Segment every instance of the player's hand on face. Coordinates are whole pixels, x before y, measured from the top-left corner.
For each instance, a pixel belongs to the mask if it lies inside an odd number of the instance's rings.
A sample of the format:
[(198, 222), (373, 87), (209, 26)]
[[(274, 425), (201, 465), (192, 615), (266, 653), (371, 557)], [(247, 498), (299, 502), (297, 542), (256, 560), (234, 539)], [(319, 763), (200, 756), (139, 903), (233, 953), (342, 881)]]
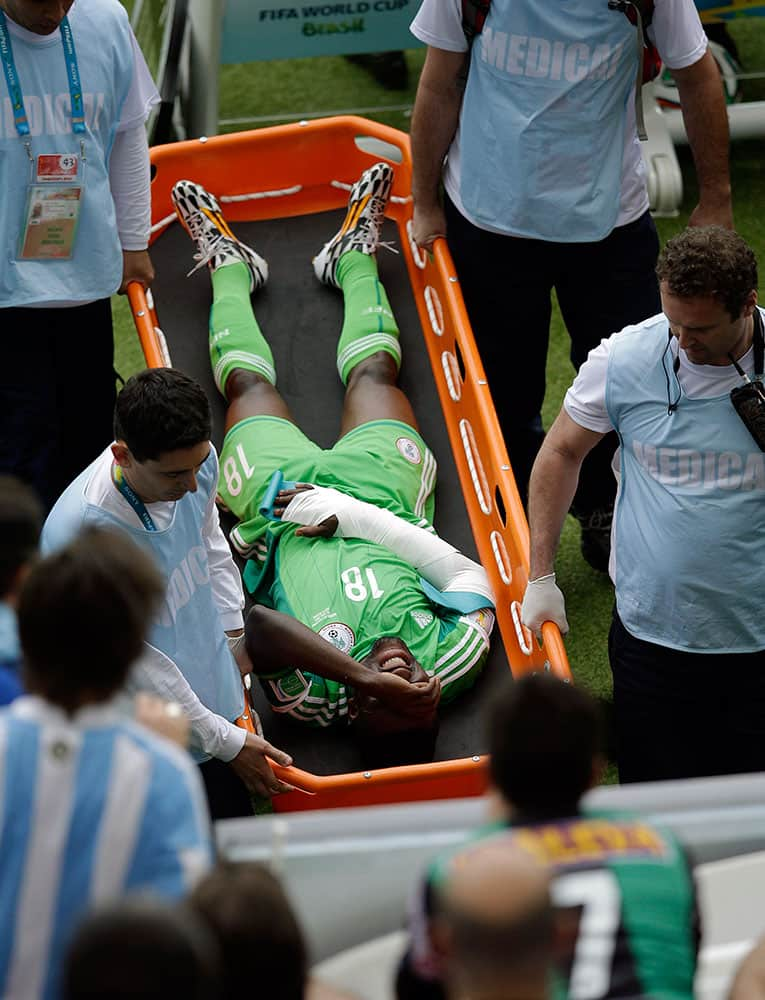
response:
[[(303, 525), (296, 530), (295, 534), (304, 537), (332, 537), (336, 532), (338, 525), (338, 517), (332, 513), (317, 524)], [(273, 512), (276, 517), (281, 518), (292, 500), (298, 496), (314, 489), (313, 485), (305, 483), (299, 483), (292, 488), (279, 491), (274, 499)]]
[(282, 766), (290, 766), (293, 760), (288, 754), (275, 747), (263, 738), (248, 732), (243, 747), (230, 763), (232, 767), (252, 793), (261, 797), (271, 797), (277, 794), (296, 790), (294, 786), (278, 778), (272, 769), (268, 758)]
[(370, 693), (389, 708), (412, 719), (425, 718), (432, 716), (440, 700), (440, 680), (434, 676), (430, 677), (425, 681), (412, 682), (393, 673), (382, 672), (375, 675), (373, 683), (373, 689)]

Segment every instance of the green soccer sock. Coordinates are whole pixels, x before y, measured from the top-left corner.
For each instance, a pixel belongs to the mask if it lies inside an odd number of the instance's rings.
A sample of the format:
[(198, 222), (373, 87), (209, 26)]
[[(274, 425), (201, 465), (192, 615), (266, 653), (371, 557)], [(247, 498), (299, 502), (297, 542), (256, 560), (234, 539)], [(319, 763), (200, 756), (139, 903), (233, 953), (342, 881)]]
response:
[(401, 351), (399, 343), (399, 331), (384, 288), (378, 277), (377, 265), (374, 257), (357, 251), (349, 251), (340, 258), (336, 267), (336, 277), (344, 296), (344, 320), (337, 351), (337, 368), (341, 379), (345, 385), (352, 370), (359, 363), (378, 351), (385, 351), (393, 357), (398, 368), (401, 362)]
[(209, 323), (209, 349), (215, 384), (224, 396), (226, 381), (231, 372), (237, 368), (255, 372), (272, 384), (277, 384), (272, 352), (259, 327), (250, 303), (250, 271), (245, 263), (233, 263), (216, 268), (211, 274), (213, 297)]

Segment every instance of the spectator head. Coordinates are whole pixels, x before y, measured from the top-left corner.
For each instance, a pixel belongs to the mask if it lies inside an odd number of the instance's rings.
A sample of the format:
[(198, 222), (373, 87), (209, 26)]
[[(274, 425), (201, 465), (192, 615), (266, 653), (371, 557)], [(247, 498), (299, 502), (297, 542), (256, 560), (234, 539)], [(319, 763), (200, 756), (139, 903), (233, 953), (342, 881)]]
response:
[(719, 226), (690, 227), (668, 241), (660, 254), (656, 270), (660, 284), (673, 296), (684, 300), (713, 298), (721, 304), (732, 320), (738, 319), (749, 304), (755, 303), (758, 284), (758, 270), (754, 253), (742, 237), (732, 230)]
[(24, 665), (25, 688), (70, 712), (85, 704), (103, 702), (114, 696), (125, 683), (130, 667), (140, 653), (153, 614), (164, 592), (164, 583), (150, 556), (124, 533), (104, 528), (86, 528), (70, 544), (38, 562), (28, 575), (20, 595), (18, 611), (19, 629)]
[(491, 839), (477, 842), (450, 859), (435, 886), (432, 940), (439, 955), (449, 1000), (543, 1000), (548, 994), (548, 980), (553, 960), (553, 938), (549, 871), (530, 854), (513, 844), (510, 832)]
[(171, 367), (145, 370), (130, 378), (118, 396), (115, 410), (113, 455), (129, 485), (144, 502), (177, 501), (187, 492), (196, 490), (196, 473), (210, 454), (211, 413), (208, 399), (198, 382)]
[(11, 18), (15, 22), (33, 33), (41, 35), (50, 35), (59, 27), (61, 22), (73, 4), (74, 0), (6, 0), (2, 5), (5, 11)]
[(597, 702), (583, 690), (547, 674), (532, 674), (510, 683), (494, 702), (489, 721), (490, 774), (493, 784), (512, 813), (527, 820), (559, 818), (576, 814), (581, 796), (599, 781), (604, 764), (604, 725)]
[(204, 923), (182, 907), (175, 907), (155, 899), (135, 898), (96, 910), (86, 917), (74, 932), (64, 963), (61, 995), (64, 1000), (166, 1000), (182, 997), (186, 1000), (217, 1000), (220, 996), (220, 958), (216, 941)]
[(43, 509), (36, 495), (29, 487), (13, 476), (0, 475), (0, 600), (15, 606), (19, 589), (37, 553), (40, 533), (43, 521)]
[(189, 897), (188, 904), (194, 913), (202, 918), (215, 937), (220, 947), (224, 971), (222, 999), (230, 1000), (241, 997), (243, 987), (253, 976), (258, 995), (271, 1000), (302, 1000), (307, 980), (308, 957), (303, 934), (281, 883), (264, 864), (221, 860), (197, 885)]

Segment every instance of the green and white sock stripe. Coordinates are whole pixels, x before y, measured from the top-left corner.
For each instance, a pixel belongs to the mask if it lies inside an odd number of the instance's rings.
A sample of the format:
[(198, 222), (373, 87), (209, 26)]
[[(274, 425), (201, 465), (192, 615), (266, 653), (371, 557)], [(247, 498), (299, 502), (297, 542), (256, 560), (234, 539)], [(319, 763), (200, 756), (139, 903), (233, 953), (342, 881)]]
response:
[(225, 383), (231, 371), (237, 368), (252, 371), (260, 375), (273, 385), (276, 385), (276, 372), (272, 361), (259, 355), (241, 351), (226, 349), (217, 361), (211, 356), (211, 361), (213, 368), (213, 375), (215, 383), (220, 392), (225, 396)]
[(348, 251), (338, 261), (336, 276), (344, 297), (344, 315), (343, 326), (337, 349), (337, 368), (342, 381), (346, 385), (349, 375), (355, 366), (378, 351), (385, 351), (393, 357), (399, 368), (401, 360), (401, 352), (398, 340), (399, 331), (384, 287), (378, 277), (375, 257), (356, 251)]
[(353, 368), (362, 361), (379, 351), (385, 351), (393, 356), (399, 369), (401, 362), (401, 349), (396, 335), (380, 332), (361, 337), (348, 343), (343, 350), (338, 350), (337, 369), (343, 384), (347, 383), (348, 378)]

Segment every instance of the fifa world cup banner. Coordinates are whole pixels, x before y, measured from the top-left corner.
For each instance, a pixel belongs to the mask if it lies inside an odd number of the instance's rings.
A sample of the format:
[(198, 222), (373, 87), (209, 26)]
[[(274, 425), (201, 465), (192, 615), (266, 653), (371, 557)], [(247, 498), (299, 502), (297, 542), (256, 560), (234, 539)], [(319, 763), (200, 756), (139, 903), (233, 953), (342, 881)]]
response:
[(221, 63), (236, 63), (326, 55), (338, 55), (388, 51), (418, 47), (419, 43), (409, 31), (409, 26), (419, 7), (419, 0), (301, 0), (226, 0), (222, 33)]
[(730, 20), (741, 17), (758, 17), (765, 16), (765, 2), (761, 0), (695, 0), (696, 6), (700, 13), (703, 22), (711, 22), (721, 20)]

